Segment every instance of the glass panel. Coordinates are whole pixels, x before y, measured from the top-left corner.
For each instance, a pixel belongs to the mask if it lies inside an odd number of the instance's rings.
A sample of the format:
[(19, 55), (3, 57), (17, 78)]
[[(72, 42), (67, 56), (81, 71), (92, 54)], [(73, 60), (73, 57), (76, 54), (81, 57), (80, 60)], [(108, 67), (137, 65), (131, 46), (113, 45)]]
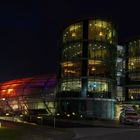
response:
[(99, 81), (91, 79), (90, 79), (88, 83), (88, 91), (91, 92), (107, 92), (108, 90), (108, 83), (105, 81)]
[(62, 69), (62, 76), (66, 77), (70, 77), (73, 76), (71, 77), (76, 76), (81, 76), (81, 62), (71, 61), (66, 61), (68, 62), (61, 63)]
[(112, 28), (111, 23), (99, 20), (90, 20), (89, 23), (89, 39), (92, 40), (102, 41), (107, 42), (111, 44), (112, 44), (113, 38), (112, 34), (113, 35), (112, 31), (113, 32)]
[(117, 86), (117, 97), (123, 97), (123, 87)]
[(111, 71), (111, 66), (110, 68), (109, 64), (105, 64), (103, 61), (97, 60), (89, 60), (88, 63), (89, 76), (95, 76), (96, 75), (97, 76), (110, 77), (112, 72)]
[(140, 88), (130, 88), (132, 89), (128, 89), (128, 91), (129, 99), (134, 100), (140, 99)]
[(61, 101), (60, 104), (60, 109), (58, 109), (62, 111), (60, 112), (61, 116), (63, 116), (63, 118), (66, 117), (66, 118), (70, 117), (74, 116), (73, 117), (78, 114), (79, 114), (79, 102), (76, 100), (64, 100), (66, 101)]
[(102, 59), (109, 58), (110, 57), (109, 48), (108, 46), (107, 48), (107, 46), (96, 43), (89, 43), (89, 49), (88, 47), (89, 52), (88, 55), (89, 53), (89, 58), (94, 59)]
[(134, 58), (129, 58), (128, 63), (128, 70), (140, 70), (140, 58), (136, 57), (132, 57)]
[(118, 44), (117, 49), (117, 57), (123, 57), (125, 53), (125, 50), (123, 46), (119, 46)]
[(124, 62), (123, 59), (119, 58), (117, 58), (117, 72), (122, 72), (124, 67), (123, 66)]
[(70, 59), (68, 60), (76, 58), (81, 58), (82, 54), (82, 47), (81, 43), (72, 43), (74, 44), (69, 44), (65, 45), (62, 51), (62, 58), (65, 59)]
[(75, 24), (74, 24), (66, 28), (63, 33), (63, 40), (64, 44), (66, 42), (77, 40), (78, 40), (82, 39), (83, 35), (83, 27), (82, 23), (77, 23)]
[(89, 79), (88, 84), (88, 92), (87, 96), (89, 97), (100, 98), (106, 98), (110, 97), (110, 93), (111, 93), (109, 88), (109, 84), (110, 84), (107, 80), (103, 79)]
[(140, 81), (140, 73), (138, 72), (139, 73), (136, 72), (134, 73), (129, 73), (129, 76), (130, 80), (135, 81)]
[(139, 74), (140, 66), (140, 56), (139, 58), (140, 54), (140, 40), (138, 40), (136, 41), (131, 42), (129, 43), (129, 47), (128, 54), (129, 52), (128, 65), (129, 75), (128, 75), (130, 80), (135, 81), (140, 81), (140, 72)]
[(61, 85), (61, 91), (80, 91), (81, 89), (81, 81), (78, 79), (70, 79), (68, 80), (64, 80)]
[(135, 56), (139, 57), (140, 55), (140, 40), (136, 40), (138, 41), (131, 42), (129, 43), (129, 47), (128, 54), (129, 52), (129, 57), (137, 57)]

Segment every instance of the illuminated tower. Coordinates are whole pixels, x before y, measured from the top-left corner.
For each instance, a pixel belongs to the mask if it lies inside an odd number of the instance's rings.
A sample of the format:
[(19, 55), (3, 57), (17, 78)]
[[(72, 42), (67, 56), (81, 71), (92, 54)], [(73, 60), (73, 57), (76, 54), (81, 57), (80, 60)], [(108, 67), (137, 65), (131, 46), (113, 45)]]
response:
[(134, 101), (137, 101), (137, 104), (139, 100), (140, 102), (140, 40), (138, 39), (135, 40), (131, 41), (128, 44), (127, 55), (126, 53), (127, 57), (126, 64), (126, 101), (133, 101), (134, 104)]
[[(86, 117), (90, 116), (102, 118), (108, 118), (113, 119), (113, 108), (115, 88), (115, 75), (116, 53), (116, 32), (111, 22), (106, 20), (89, 18), (91, 19), (87, 19), (79, 20), (65, 27), (61, 35), (60, 46), (59, 76), (58, 74), (59, 82), (59, 91), (57, 95), (58, 99), (58, 106), (60, 114), (64, 115), (65, 114), (73, 115), (77, 116)], [(109, 114), (105, 109), (111, 109)]]

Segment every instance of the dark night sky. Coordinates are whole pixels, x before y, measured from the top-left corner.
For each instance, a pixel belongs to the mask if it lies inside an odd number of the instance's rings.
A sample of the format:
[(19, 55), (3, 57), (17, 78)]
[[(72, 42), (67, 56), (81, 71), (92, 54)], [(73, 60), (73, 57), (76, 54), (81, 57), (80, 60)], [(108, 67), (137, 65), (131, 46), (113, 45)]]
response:
[(87, 16), (97, 16), (111, 18), (118, 27), (119, 43), (123, 43), (126, 39), (135, 36), (139, 36), (140, 32), (140, 4), (136, 0), (130, 1), (116, 0), (31, 0), (19, 0), (17, 1), (5, 1), (2, 3), (0, 3), (0, 60), (1, 67), (0, 72), (0, 81), (4, 81), (13, 79), (35, 75), (52, 73), (56, 73), (56, 68), (58, 53), (58, 35), (61, 28), (66, 24), (72, 20), (76, 18)]

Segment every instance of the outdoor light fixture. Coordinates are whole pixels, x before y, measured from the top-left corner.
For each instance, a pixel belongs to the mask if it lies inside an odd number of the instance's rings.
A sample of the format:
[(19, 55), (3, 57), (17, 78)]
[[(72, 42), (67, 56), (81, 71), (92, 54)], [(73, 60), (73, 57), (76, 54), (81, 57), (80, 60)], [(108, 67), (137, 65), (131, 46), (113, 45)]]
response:
[(37, 117), (38, 119), (42, 119), (42, 117), (40, 116)]
[(72, 33), (72, 37), (75, 37), (76, 35), (76, 33)]
[(100, 31), (99, 36), (103, 36), (103, 33), (101, 32)]
[(60, 114), (58, 113), (55, 115), (60, 116)]
[(6, 113), (6, 116), (9, 116), (9, 113)]
[(129, 98), (134, 99), (134, 97), (132, 96)]
[(95, 71), (96, 70), (95, 67), (91, 67), (93, 68), (90, 70)]
[(67, 117), (70, 117), (70, 114), (67, 114)]
[(75, 115), (75, 112), (72, 112), (72, 115)]

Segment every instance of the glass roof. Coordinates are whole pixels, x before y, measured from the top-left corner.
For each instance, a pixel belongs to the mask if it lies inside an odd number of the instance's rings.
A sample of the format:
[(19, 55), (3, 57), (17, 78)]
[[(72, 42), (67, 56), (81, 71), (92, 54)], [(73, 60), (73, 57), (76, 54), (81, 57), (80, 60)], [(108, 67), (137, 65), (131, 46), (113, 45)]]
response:
[[(50, 75), (46, 75), (36, 76), (25, 78), (17, 79), (1, 83), (0, 84), (0, 98), (12, 96), (17, 96), (22, 94), (26, 94), (27, 89), (28, 90), (28, 94), (32, 94), (33, 92), (38, 91), (38, 93), (42, 93), (38, 90), (43, 91), (43, 93), (47, 93), (47, 91), (54, 90), (56, 86), (57, 82), (56, 77), (56, 75), (52, 74)], [(30, 93), (29, 91), (30, 89)]]

